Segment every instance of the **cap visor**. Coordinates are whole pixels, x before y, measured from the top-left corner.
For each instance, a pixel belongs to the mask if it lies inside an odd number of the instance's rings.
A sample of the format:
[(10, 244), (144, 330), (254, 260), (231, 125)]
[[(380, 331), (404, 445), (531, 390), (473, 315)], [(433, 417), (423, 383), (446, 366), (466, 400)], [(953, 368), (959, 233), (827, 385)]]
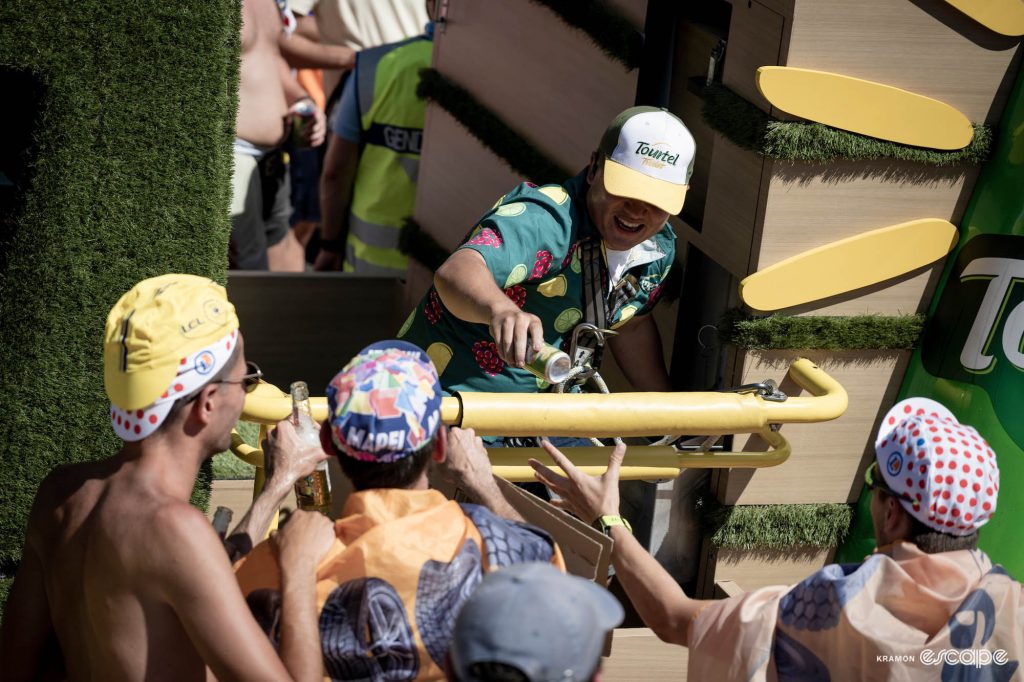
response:
[(682, 209), (688, 185), (682, 185), (656, 179), (606, 158), (604, 165), (603, 181), (605, 189), (608, 193), (649, 203), (672, 215), (677, 215)]

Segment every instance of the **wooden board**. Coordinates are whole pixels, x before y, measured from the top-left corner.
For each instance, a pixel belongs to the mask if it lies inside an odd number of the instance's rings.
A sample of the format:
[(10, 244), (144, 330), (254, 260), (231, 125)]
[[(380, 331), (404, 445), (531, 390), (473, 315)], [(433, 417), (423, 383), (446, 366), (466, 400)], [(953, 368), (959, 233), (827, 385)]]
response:
[(950, 4), (976, 21), (996, 32), (1008, 36), (1019, 36), (1024, 35), (1024, 4), (1019, 0), (945, 0)]
[(971, 122), (964, 114), (944, 102), (888, 85), (840, 74), (792, 67), (762, 66), (757, 71), (757, 86), (762, 95), (775, 106), (793, 115), (845, 130), (877, 138), (915, 146), (947, 150), (959, 149), (968, 145), (973, 137)]
[(732, 7), (725, 60), (722, 70), (722, 81), (728, 87), (765, 111), (772, 113), (770, 104), (759, 92), (755, 83), (755, 72), (758, 67), (768, 64), (785, 64), (785, 43), (787, 26), (791, 23), (788, 18), (757, 0), (746, 2), (734, 3)]
[(526, 522), (544, 529), (551, 535), (563, 553), (567, 572), (593, 581), (604, 587), (607, 583), (609, 566), (614, 543), (610, 537), (578, 519), (499, 477), (495, 477), (501, 491), (511, 506), (522, 515)]
[(946, 102), (965, 114), (973, 122), (997, 123), (1013, 84), (1020, 52), (1020, 40), (995, 34), (941, 0), (892, 1), (888, 0), (797, 0), (787, 56), (781, 64), (838, 73), (888, 84)]
[(945, 256), (956, 243), (958, 231), (949, 221), (938, 219), (920, 219), (870, 231), (809, 250), (758, 271), (740, 282), (740, 295), (748, 306), (759, 311), (775, 311), (850, 292), (891, 279), (925, 266)]
[(714, 558), (713, 575), (708, 577), (717, 586), (729, 581), (736, 583), (746, 592), (773, 585), (791, 585), (799, 582), (828, 563), (834, 550), (824, 549), (804, 552), (788, 551), (750, 551), (727, 549), (720, 549), (710, 554)]
[(719, 134), (715, 132), (708, 182), (707, 196), (701, 233), (686, 231), (686, 238), (726, 270), (738, 278), (745, 277), (752, 270), (751, 259), (756, 259), (759, 216), (762, 215), (767, 193), (762, 191), (768, 161), (763, 157), (740, 148)]
[[(766, 204), (756, 232), (758, 242), (748, 272), (736, 273), (740, 278), (810, 249), (886, 225), (896, 224), (928, 216), (959, 224), (968, 201), (978, 169), (972, 166), (938, 168), (905, 162), (877, 161), (837, 161), (827, 164), (767, 162)], [(896, 278), (880, 285), (798, 308), (799, 313), (838, 315), (871, 313), (884, 314), (907, 314), (926, 310), (942, 267), (941, 261), (921, 271)]]
[[(792, 445), (792, 455), (783, 465), (761, 469), (728, 469), (713, 478), (713, 486), (722, 504), (848, 503), (856, 501), (861, 490), (863, 469), (873, 452), (874, 435), (884, 414), (893, 403), (910, 357), (910, 352), (850, 351), (808, 351), (780, 350), (757, 352), (739, 352), (737, 372), (730, 385), (758, 382), (769, 378), (778, 381), (781, 389), (789, 395), (801, 395), (800, 388), (784, 377), (787, 369), (796, 357), (807, 357), (816, 363), (845, 388), (849, 396), (849, 408), (840, 418), (824, 423), (783, 425), (781, 432)], [(737, 451), (765, 451), (768, 447), (759, 437), (744, 434), (733, 437), (733, 449)], [(736, 579), (746, 588), (744, 581)]]
[[(585, 33), (568, 25), (543, 4), (526, 0), (503, 0), (499, 2), (448, 0), (448, 23), (435, 34), (434, 68), (469, 91), (480, 102), (545, 154), (573, 172), (584, 167), (607, 125), (620, 111), (633, 105), (638, 70), (628, 71), (594, 44)], [(641, 31), (646, 10), (646, 0), (622, 0), (613, 4)]]
[(620, 628), (613, 631), (613, 643), (611, 656), (603, 659), (600, 679), (606, 682), (635, 682), (640, 679), (646, 682), (685, 682), (687, 678), (688, 650), (684, 647), (663, 642), (649, 628)]

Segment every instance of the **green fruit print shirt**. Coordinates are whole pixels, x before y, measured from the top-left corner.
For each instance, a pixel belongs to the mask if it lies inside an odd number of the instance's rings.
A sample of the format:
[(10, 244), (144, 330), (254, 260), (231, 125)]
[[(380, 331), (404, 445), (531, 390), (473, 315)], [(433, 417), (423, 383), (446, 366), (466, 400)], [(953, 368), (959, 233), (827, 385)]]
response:
[[(475, 250), (482, 255), (495, 281), (520, 308), (541, 318), (546, 343), (567, 350), (573, 328), (583, 319), (583, 286), (578, 248), (582, 240), (599, 235), (587, 212), (585, 198), (588, 186), (585, 171), (560, 186), (523, 183), (501, 198), (464, 240), (459, 248)], [(487, 325), (458, 320), (444, 305), (433, 285), (399, 331), (398, 337), (424, 348), (438, 371), (443, 388), (449, 392), (536, 392), (547, 389), (549, 385), (522, 369), (508, 367), (500, 358)], [(622, 278), (630, 280), (637, 293), (623, 302), (609, 319), (611, 329), (621, 326), (632, 317), (649, 313), (660, 296), (662, 284), (675, 258), (675, 235), (668, 223), (643, 245), (647, 253), (664, 254), (659, 258), (626, 270)]]

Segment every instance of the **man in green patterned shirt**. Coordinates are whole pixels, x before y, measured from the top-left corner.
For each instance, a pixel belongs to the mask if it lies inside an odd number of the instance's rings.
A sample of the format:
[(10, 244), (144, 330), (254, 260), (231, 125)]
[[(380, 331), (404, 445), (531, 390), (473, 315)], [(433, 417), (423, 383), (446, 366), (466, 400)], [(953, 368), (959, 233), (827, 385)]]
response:
[[(399, 336), (424, 348), (433, 361), (446, 391), (537, 392), (548, 385), (523, 369), (528, 347), (539, 350), (544, 343), (566, 348), (576, 325), (584, 320), (584, 276), (597, 273), (596, 298), (603, 307), (605, 326), (620, 332), (608, 341), (618, 364), (636, 390), (670, 391), (657, 328), (649, 315), (659, 297), (675, 255), (674, 234), (666, 220), (681, 211), (696, 151), (693, 137), (679, 119), (662, 108), (634, 107), (620, 114), (607, 129), (587, 168), (561, 185), (538, 186), (524, 182), (500, 199), (436, 273), (434, 284), (400, 330)], [(589, 252), (597, 257), (581, 260), (581, 254)]]

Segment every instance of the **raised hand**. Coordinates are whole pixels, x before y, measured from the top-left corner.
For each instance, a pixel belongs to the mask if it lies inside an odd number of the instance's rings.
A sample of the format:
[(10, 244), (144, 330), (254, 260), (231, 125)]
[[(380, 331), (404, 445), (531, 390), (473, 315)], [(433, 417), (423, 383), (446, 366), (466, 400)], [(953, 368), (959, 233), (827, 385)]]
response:
[(561, 468), (565, 475), (561, 475), (535, 459), (530, 459), (529, 463), (534, 470), (536, 479), (542, 483), (561, 498), (561, 506), (572, 512), (585, 522), (592, 523), (601, 516), (619, 515), (619, 473), (626, 450), (626, 445), (617, 445), (610, 454), (607, 471), (602, 476), (591, 476), (583, 473), (557, 448), (545, 439), (542, 445), (554, 462)]

